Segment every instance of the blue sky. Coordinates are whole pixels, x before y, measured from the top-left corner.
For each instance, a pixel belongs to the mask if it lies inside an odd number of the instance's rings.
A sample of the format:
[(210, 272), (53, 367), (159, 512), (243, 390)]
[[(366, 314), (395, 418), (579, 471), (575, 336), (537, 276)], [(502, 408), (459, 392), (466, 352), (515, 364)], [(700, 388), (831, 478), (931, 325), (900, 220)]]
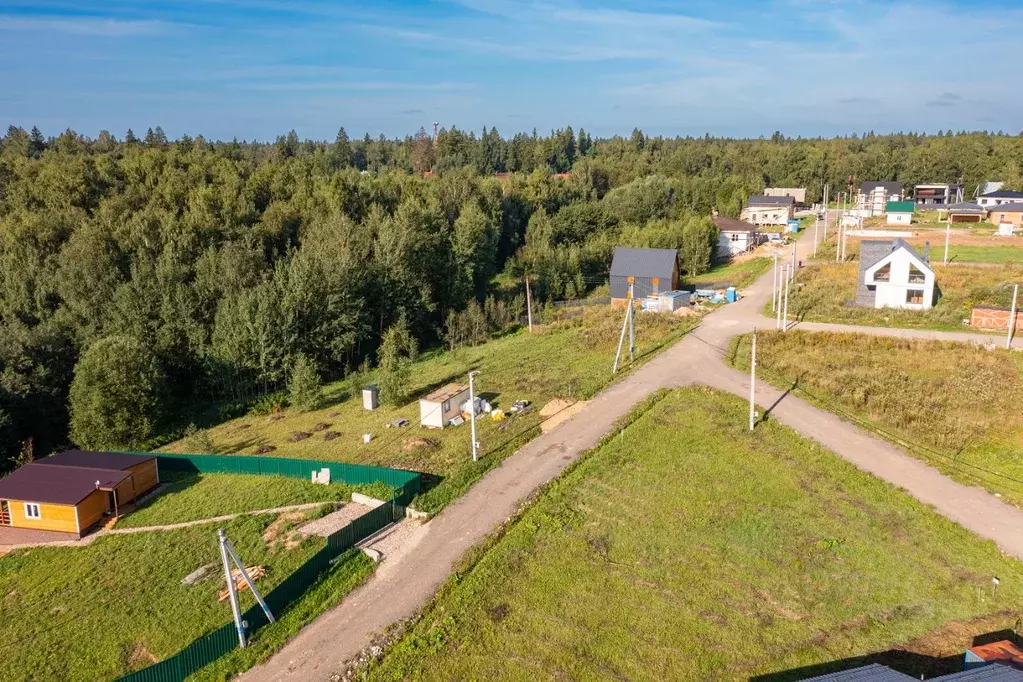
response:
[(0, 0), (0, 124), (37, 125), (50, 135), (69, 127), (91, 136), (105, 128), (118, 135), (160, 124), (172, 138), (184, 133), (223, 139), (270, 139), (293, 128), (303, 137), (331, 139), (342, 124), (353, 135), (403, 135), (435, 121), (469, 130), (495, 125), (502, 134), (572, 125), (600, 135), (627, 134), (637, 126), (652, 134), (759, 136), (779, 129), (789, 135), (828, 135), (862, 131), (981, 129), (1019, 132), (1023, 124), (1023, 91), (1018, 64), (1023, 26), (1023, 9), (1010, 3), (810, 0), (668, 2), (657, 0), (630, 3), (493, 0), (373, 0), (357, 3), (304, 0), (214, 0), (177, 2), (42, 0), (30, 4)]

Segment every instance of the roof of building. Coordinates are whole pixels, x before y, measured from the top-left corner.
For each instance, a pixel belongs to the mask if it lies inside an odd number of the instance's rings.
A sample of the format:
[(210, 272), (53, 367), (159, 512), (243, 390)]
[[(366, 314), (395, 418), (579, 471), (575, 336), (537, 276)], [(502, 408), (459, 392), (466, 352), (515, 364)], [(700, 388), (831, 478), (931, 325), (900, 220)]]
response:
[(987, 181), (978, 187), (978, 194), (982, 195), (1002, 189), (1004, 187), (1005, 183), (1001, 181)]
[(444, 402), (462, 393), (468, 391), (469, 387), (458, 383), (450, 383), (428, 394), (422, 399), (429, 402)]
[(757, 227), (747, 222), (724, 216), (714, 216), (713, 221), (716, 227), (722, 232), (734, 232), (753, 233), (757, 231)]
[(876, 663), (865, 666), (806, 679), (802, 682), (905, 682), (916, 679), (893, 670), (885, 666)]
[(1023, 682), (1023, 671), (1017, 670), (1009, 666), (998, 663), (989, 663), (960, 672), (933, 678), (928, 682)]
[(863, 240), (860, 244), (860, 271), (861, 275), (892, 253), (900, 249), (905, 249), (929, 268), (928, 260), (900, 237), (893, 240)]
[(944, 207), (949, 213), (973, 213), (980, 214), (985, 213), (990, 209), (981, 206), (975, 202), (961, 202), (959, 203), (951, 204)]
[(747, 199), (747, 206), (789, 206), (795, 204), (795, 198), (791, 196), (771, 196), (759, 195), (757, 196), (752, 196)]
[(654, 277), (670, 279), (674, 272), (677, 261), (677, 249), (663, 249), (616, 247), (614, 253), (610, 275), (615, 276), (650, 278)]
[(27, 502), (46, 503), (62, 505), (76, 505), (98, 488), (112, 488), (131, 476), (130, 472), (125, 471), (72, 466), (49, 466), (34, 462), (17, 469), (0, 481), (0, 498)]
[(1012, 190), (1000, 189), (979, 195), (983, 198), (1000, 198), (1023, 199), (1023, 192)]
[(913, 213), (915, 209), (915, 204), (911, 201), (888, 201), (886, 204), (886, 213)]
[(1005, 203), (995, 206), (984, 207), (990, 212), (1023, 212), (1023, 202), (1013, 202), (1009, 203)]
[(82, 467), (109, 470), (123, 470), (138, 464), (155, 459), (156, 455), (146, 454), (133, 454), (117, 452), (105, 452), (74, 450), (69, 450), (36, 461), (36, 463), (42, 465)]
[(868, 193), (877, 187), (882, 187), (889, 193), (901, 193), (902, 189), (902, 184), (894, 181), (865, 181), (860, 183), (860, 192), (864, 193)]
[(1011, 641), (1007, 640), (1001, 640), (971, 647), (968, 651), (984, 661), (1003, 663), (1019, 669), (1023, 670), (1023, 651)]

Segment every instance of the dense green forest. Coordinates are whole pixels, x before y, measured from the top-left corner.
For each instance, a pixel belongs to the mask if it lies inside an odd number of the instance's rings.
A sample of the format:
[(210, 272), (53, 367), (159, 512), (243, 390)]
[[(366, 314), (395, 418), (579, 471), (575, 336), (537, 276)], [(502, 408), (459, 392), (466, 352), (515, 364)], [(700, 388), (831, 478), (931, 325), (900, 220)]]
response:
[[(716, 235), (709, 217), (712, 208), (736, 216), (745, 198), (769, 185), (806, 186), (813, 201), (830, 182), (833, 196), (850, 181), (877, 179), (914, 182), (964, 180), (969, 191), (983, 180), (1001, 179), (1019, 188), (1023, 138), (983, 133), (800, 139), (651, 138), (637, 130), (628, 138), (597, 139), (568, 127), (546, 136), (519, 134), (507, 139), (491, 128), (478, 135), (451, 129), (399, 139), (349, 139), (342, 128), (334, 142), (300, 140), (293, 131), (272, 143), (212, 142), (199, 137), (169, 140), (158, 127), (139, 139), (130, 131), (120, 140), (106, 132), (91, 140), (69, 130), (54, 138), (11, 126), (0, 143), (0, 468), (13, 464), (30, 443), (38, 456), (76, 440), (82, 445), (145, 447), (177, 427), (196, 406), (220, 402), (241, 404), (284, 387), (296, 365), (326, 380), (338, 378), (368, 362), (376, 363), (385, 331), (420, 349), (465, 338), (462, 315), (474, 314), (496, 327), (515, 317), (521, 304), (515, 285), (528, 273), (539, 300), (581, 296), (604, 280), (615, 244), (680, 248), (685, 271), (695, 274), (708, 268)], [(72, 420), (68, 395), (95, 410)], [(118, 411), (144, 411), (142, 418), (122, 424)]]

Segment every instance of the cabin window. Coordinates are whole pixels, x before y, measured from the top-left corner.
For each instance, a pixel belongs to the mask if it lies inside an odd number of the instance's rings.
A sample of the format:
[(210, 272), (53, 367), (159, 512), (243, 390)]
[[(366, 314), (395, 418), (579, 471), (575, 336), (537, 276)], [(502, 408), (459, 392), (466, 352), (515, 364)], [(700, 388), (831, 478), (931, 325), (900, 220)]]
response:
[(923, 297), (924, 293), (923, 290), (909, 289), (906, 293), (906, 303), (911, 304), (916, 304), (918, 305), (923, 303)]
[(25, 503), (25, 512), (26, 518), (33, 519), (40, 519), (41, 517), (40, 508), (38, 504), (32, 503)]
[(911, 263), (909, 269), (909, 284), (921, 284), (925, 283), (926, 278), (923, 272)]
[(890, 281), (891, 268), (891, 264), (887, 263), (882, 267), (875, 271), (873, 278), (875, 282), (886, 282)]

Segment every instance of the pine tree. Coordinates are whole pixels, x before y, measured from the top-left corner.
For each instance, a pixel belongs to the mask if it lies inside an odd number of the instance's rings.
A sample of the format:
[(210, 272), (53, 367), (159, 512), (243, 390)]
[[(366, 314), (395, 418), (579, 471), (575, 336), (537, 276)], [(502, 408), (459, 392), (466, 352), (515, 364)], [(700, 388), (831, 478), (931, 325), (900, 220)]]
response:
[(38, 127), (33, 126), (29, 138), (30, 149), (32, 156), (37, 158), (45, 151), (46, 145), (45, 139)]
[(126, 145), (132, 145), (138, 143), (138, 139), (131, 128), (129, 128), (126, 133), (124, 141)]
[(352, 147), (345, 128), (341, 127), (338, 131), (332, 153), (335, 168), (344, 168), (352, 165)]

